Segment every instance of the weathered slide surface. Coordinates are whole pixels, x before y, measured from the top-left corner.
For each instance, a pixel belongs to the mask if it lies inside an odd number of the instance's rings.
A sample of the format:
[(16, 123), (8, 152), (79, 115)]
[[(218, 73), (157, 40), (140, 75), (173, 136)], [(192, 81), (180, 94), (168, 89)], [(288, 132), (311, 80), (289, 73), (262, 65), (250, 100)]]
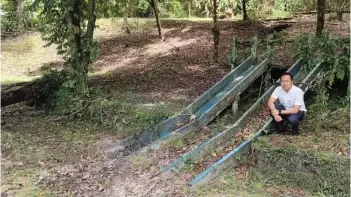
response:
[[(269, 96), (274, 90), (275, 86), (272, 86), (235, 122), (232, 126), (213, 137), (201, 144), (191, 151), (188, 152), (172, 162), (167, 166), (160, 171), (165, 172), (174, 170), (177, 171), (184, 167), (186, 163), (190, 162), (191, 163), (196, 163), (200, 161), (206, 157), (206, 156), (211, 154), (216, 148), (222, 146), (229, 139), (233, 138), (238, 131), (248, 123), (249, 120), (252, 115), (265, 104)], [(299, 72), (303, 63), (301, 59), (300, 59), (287, 71), (293, 74), (296, 80), (299, 76)]]
[(137, 150), (141, 151), (149, 149), (157, 149), (163, 140), (171, 136), (181, 136), (186, 134), (208, 124), (226, 108), (232, 104), (238, 95), (244, 91), (255, 80), (265, 71), (269, 61), (268, 59), (263, 60), (259, 65), (253, 65), (253, 57), (251, 56), (229, 73), (197, 99), (183, 110), (180, 114), (164, 121), (152, 127), (137, 134), (131, 136), (126, 139), (119, 145), (120, 149), (127, 149), (133, 151)]
[[(265, 133), (266, 129), (273, 123), (273, 118), (268, 118), (265, 122), (265, 124), (260, 128), (258, 132), (256, 132), (252, 138), (245, 141), (231, 151), (225, 155), (219, 160), (215, 162), (202, 172), (198, 175), (189, 183), (192, 187), (206, 182), (218, 176), (222, 172), (229, 167), (235, 166), (238, 162), (238, 158), (249, 152), (251, 149), (252, 142), (260, 136)], [(308, 86), (315, 80), (322, 68), (322, 63), (318, 63), (314, 68), (306, 77), (304, 77), (302, 82), (299, 86), (305, 93), (308, 89)], [(266, 101), (271, 92), (274, 90), (275, 86), (273, 86), (253, 105), (259, 105), (263, 100)], [(300, 72), (295, 72), (291, 71), (297, 78), (300, 77)], [(291, 68), (294, 69), (294, 67)]]

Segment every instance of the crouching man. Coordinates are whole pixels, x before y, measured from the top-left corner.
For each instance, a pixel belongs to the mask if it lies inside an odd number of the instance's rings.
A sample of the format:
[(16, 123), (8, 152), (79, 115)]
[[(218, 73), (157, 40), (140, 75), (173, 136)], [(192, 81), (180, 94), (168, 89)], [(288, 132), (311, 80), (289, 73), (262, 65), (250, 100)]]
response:
[[(304, 94), (302, 90), (294, 85), (293, 84), (293, 75), (290, 73), (284, 73), (280, 78), (281, 85), (276, 88), (272, 94), (268, 101), (268, 106), (270, 110), (272, 116), (276, 124), (277, 128), (279, 132), (285, 131), (285, 120), (290, 124), (292, 128), (293, 134), (300, 135), (299, 126), (299, 121), (303, 120), (306, 110), (304, 100)], [(275, 104), (276, 99), (280, 100), (278, 104)]]

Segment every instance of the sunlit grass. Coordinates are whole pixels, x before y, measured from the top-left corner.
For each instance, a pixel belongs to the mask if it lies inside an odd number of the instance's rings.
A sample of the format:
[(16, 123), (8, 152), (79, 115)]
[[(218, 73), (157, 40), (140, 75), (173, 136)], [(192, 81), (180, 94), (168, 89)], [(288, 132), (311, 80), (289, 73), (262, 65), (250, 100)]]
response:
[(53, 62), (58, 62), (63, 60), (56, 52), (55, 46), (44, 47), (45, 43), (41, 38), (40, 33), (33, 33), (24, 35), (8, 40), (4, 40), (1, 44), (1, 83), (20, 82), (26, 81), (34, 79), (32, 76), (40, 75), (40, 68)]
[(293, 17), (293, 14), (290, 12), (288, 12), (280, 10), (273, 9), (272, 15), (268, 17), (271, 18), (286, 18)]
[(20, 83), (24, 82), (28, 82), (39, 78), (41, 76), (32, 76), (34, 77), (26, 76), (13, 77), (9, 76), (1, 76), (0, 81), (2, 86), (5, 85)]

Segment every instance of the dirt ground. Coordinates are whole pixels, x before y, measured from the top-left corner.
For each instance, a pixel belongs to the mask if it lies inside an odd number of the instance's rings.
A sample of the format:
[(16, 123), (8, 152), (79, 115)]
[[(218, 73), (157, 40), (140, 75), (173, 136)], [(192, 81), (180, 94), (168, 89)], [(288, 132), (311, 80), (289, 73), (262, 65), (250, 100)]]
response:
[[(103, 151), (119, 140), (120, 136), (90, 122), (53, 121), (57, 116), (19, 104), (2, 109), (1, 158), (1, 196), (107, 196), (111, 197), (130, 196), (194, 196), (198, 194), (190, 189), (187, 184), (192, 175), (187, 173), (164, 175), (157, 174), (159, 167), (166, 165), (175, 156), (163, 151), (150, 152), (128, 159), (117, 156), (111, 158)], [(230, 50), (231, 41), (233, 36), (243, 41), (262, 31), (268, 26), (278, 22), (263, 23), (256, 21), (247, 23), (227, 21), (221, 21), (220, 26), (220, 61), (218, 65), (212, 65), (212, 37), (209, 23), (197, 22), (164, 22), (163, 27), (165, 42), (158, 40), (156, 29), (151, 26), (143, 29), (134, 28), (129, 36), (118, 27), (101, 23), (96, 31), (96, 37), (99, 41), (100, 49), (98, 59), (94, 64), (91, 71), (92, 78), (91, 82), (92, 86), (101, 88), (107, 94), (117, 91), (126, 91), (141, 95), (150, 103), (166, 102), (177, 102), (187, 105), (227, 73), (230, 69), (227, 56)], [(16, 77), (27, 77), (39, 75), (43, 66), (61, 68), (63, 64), (61, 58), (56, 56), (54, 50), (35, 49), (31, 45), (19, 54), (14, 48), (18, 40), (4, 40), (2, 47), (4, 54), (1, 58), (3, 64), (1, 76)], [(302, 32), (315, 32), (315, 17), (293, 18), (292, 27), (283, 31), (290, 39)], [(349, 37), (349, 22), (327, 21), (326, 26), (332, 36)], [(275, 65), (290, 66), (295, 61), (288, 45), (283, 45), (272, 61)], [(17, 59), (20, 57), (39, 57), (36, 62), (27, 64), (25, 59)], [(241, 56), (247, 55), (250, 49), (239, 46)]]

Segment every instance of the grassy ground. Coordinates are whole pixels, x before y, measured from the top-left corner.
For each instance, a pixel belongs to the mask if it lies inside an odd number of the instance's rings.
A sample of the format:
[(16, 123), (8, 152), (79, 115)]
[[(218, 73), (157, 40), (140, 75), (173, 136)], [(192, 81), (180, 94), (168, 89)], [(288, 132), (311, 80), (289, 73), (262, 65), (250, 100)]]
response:
[[(285, 196), (348, 196), (347, 189), (350, 181), (348, 171), (350, 150), (349, 133), (349, 115), (338, 112), (338, 120), (344, 126), (336, 127), (331, 121), (319, 122), (323, 130), (311, 131), (309, 125), (304, 124), (302, 127), (302, 134), (298, 136), (275, 134), (262, 137), (253, 145), (255, 149), (254, 154), (243, 159), (238, 167), (228, 170), (211, 182), (196, 189), (194, 193), (198, 196)], [(312, 120), (313, 116), (308, 118)]]
[[(263, 166), (258, 167), (256, 163), (251, 163), (256, 160), (253, 157), (245, 158), (251, 162), (246, 161), (234, 169), (229, 169), (217, 178), (209, 183), (198, 188), (194, 191), (196, 196), (240, 196), (244, 197), (263, 196), (267, 197), (290, 196), (329, 196), (339, 189), (334, 186), (338, 186), (341, 191), (347, 187), (347, 181), (349, 182), (347, 171), (349, 164), (349, 159), (345, 157), (335, 154), (325, 161), (330, 162), (321, 166), (315, 167), (317, 171), (319, 170), (325, 174), (319, 175), (312, 171), (307, 173), (296, 170), (286, 172), (288, 167), (281, 164), (271, 163), (270, 164), (266, 163), (260, 165), (270, 165), (269, 171), (267, 167)], [(326, 176), (336, 178), (330, 183), (327, 178), (324, 183), (317, 182), (318, 177)], [(347, 196), (349, 192), (339, 192), (336, 196)], [(289, 148), (285, 147), (280, 149), (279, 149), (282, 155)], [(321, 158), (329, 158), (325, 156), (316, 156), (317, 161), (322, 161)], [(340, 157), (344, 164), (338, 163), (335, 157)], [(290, 161), (293, 158), (284, 158)], [(299, 165), (292, 162), (291, 165)], [(311, 181), (314, 184), (306, 184)], [(313, 145), (318, 146), (314, 141)], [(338, 143), (334, 139), (333, 143)], [(315, 153), (321, 154), (320, 153), (315, 151)], [(338, 169), (339, 164), (341, 169)], [(324, 144), (326, 141), (322, 140)], [(333, 185), (332, 189), (329, 188)], [(301, 159), (306, 157), (301, 157)]]

